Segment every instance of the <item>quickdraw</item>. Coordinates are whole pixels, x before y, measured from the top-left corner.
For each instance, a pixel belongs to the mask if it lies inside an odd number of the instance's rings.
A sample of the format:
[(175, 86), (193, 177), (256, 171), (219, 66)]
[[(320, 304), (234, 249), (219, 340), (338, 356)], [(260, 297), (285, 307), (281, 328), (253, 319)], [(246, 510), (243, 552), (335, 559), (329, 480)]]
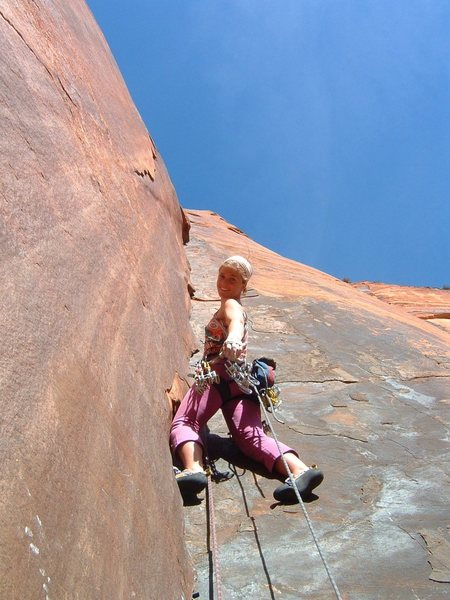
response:
[(219, 383), (220, 379), (219, 375), (212, 368), (210, 362), (202, 359), (197, 363), (195, 367), (194, 380), (194, 388), (199, 394), (203, 394), (210, 385), (214, 383)]
[(237, 363), (239, 362), (226, 361), (225, 368), (228, 374), (237, 384), (242, 391), (247, 394), (252, 394), (256, 389), (258, 398), (262, 401), (266, 410), (272, 413), (275, 419), (284, 425), (284, 422), (277, 416), (276, 412), (280, 408), (282, 401), (280, 397), (281, 391), (279, 386), (275, 385), (265, 388), (258, 388), (259, 382), (257, 378), (253, 376), (252, 372), (253, 364), (247, 362)]
[(257, 385), (258, 381), (252, 376), (251, 371), (251, 364), (246, 362), (233, 362), (229, 360), (225, 362), (224, 366), (227, 373), (236, 383), (243, 392), (249, 396), (252, 392), (251, 385)]

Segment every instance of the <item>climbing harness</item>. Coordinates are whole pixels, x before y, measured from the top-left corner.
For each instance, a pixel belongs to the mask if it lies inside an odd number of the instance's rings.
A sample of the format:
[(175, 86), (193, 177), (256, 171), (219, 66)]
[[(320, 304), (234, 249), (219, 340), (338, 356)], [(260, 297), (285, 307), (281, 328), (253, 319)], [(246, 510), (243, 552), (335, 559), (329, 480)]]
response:
[[(228, 375), (233, 379), (244, 394), (253, 396), (253, 391), (250, 385), (255, 385), (259, 386), (259, 395), (268, 411), (272, 413), (275, 419), (284, 425), (284, 422), (277, 414), (280, 408), (282, 401), (280, 397), (280, 387), (269, 381), (264, 369), (265, 359), (259, 359), (250, 363), (244, 362), (240, 363), (227, 360), (224, 364), (225, 369)], [(211, 385), (216, 384), (220, 389), (224, 396), (229, 395), (226, 381), (222, 381), (220, 377), (212, 367), (213, 361), (209, 361), (205, 359), (202, 359), (196, 363), (194, 370), (194, 388), (199, 394), (203, 394)], [(255, 376), (257, 372), (259, 375)]]
[(302, 498), (295, 483), (295, 479), (288, 465), (281, 448), (280, 443), (271, 423), (269, 418), (268, 411), (255, 383), (254, 377), (248, 377), (248, 368), (241, 368), (239, 363), (233, 363), (232, 372), (236, 372), (236, 376), (243, 386), (250, 388), (257, 396), (260, 401), (260, 405), (266, 420), (269, 425), (271, 433), (276, 443), (278, 451), (281, 457), (289, 479), (302, 510), (314, 542), (327, 574), (334, 592), (336, 596), (337, 600), (342, 600), (342, 597), (322, 551), (316, 534)]

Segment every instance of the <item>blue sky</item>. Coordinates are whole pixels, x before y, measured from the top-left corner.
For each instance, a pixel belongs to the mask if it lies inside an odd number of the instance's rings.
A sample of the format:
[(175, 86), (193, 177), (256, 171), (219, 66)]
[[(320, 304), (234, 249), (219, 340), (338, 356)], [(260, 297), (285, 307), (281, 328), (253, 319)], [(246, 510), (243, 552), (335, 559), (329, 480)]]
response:
[(87, 0), (106, 37), (136, 105), (167, 166), (182, 207), (213, 210), (243, 230), (256, 241), (281, 254), (340, 278), (437, 287), (450, 284), (450, 0), (134, 0), (130, 3), (113, 0)]

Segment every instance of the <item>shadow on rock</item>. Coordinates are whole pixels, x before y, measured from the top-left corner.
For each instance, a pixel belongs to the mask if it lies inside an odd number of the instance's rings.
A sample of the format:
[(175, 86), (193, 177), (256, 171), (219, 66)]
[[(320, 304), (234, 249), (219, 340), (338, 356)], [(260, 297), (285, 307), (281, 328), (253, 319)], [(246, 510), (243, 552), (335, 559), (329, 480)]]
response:
[(227, 462), (234, 472), (233, 467), (251, 471), (268, 479), (274, 479), (285, 480), (281, 476), (275, 475), (271, 473), (260, 463), (251, 459), (243, 454), (235, 444), (231, 438), (227, 437), (223, 437), (208, 432), (206, 439), (209, 458), (213, 461), (221, 459)]
[[(292, 501), (276, 502), (270, 505), (270, 509), (274, 509), (278, 507), (293, 506), (295, 506), (299, 504), (296, 499)], [(320, 497), (313, 493), (311, 493), (308, 497), (302, 498), (304, 504), (308, 504), (315, 501), (319, 499), (319, 498)]]
[(203, 500), (203, 498), (199, 498), (198, 496), (194, 494), (189, 494), (191, 495), (182, 495), (183, 505), (184, 506), (197, 506), (201, 504)]

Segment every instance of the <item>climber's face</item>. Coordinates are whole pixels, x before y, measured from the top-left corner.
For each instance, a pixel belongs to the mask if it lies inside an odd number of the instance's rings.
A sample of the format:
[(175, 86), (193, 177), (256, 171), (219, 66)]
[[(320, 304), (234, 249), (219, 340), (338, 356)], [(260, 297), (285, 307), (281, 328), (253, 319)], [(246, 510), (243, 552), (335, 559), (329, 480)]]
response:
[(217, 287), (218, 293), (221, 299), (227, 299), (231, 298), (239, 300), (245, 289), (246, 285), (242, 277), (239, 272), (227, 266), (222, 266), (219, 270), (217, 281)]

